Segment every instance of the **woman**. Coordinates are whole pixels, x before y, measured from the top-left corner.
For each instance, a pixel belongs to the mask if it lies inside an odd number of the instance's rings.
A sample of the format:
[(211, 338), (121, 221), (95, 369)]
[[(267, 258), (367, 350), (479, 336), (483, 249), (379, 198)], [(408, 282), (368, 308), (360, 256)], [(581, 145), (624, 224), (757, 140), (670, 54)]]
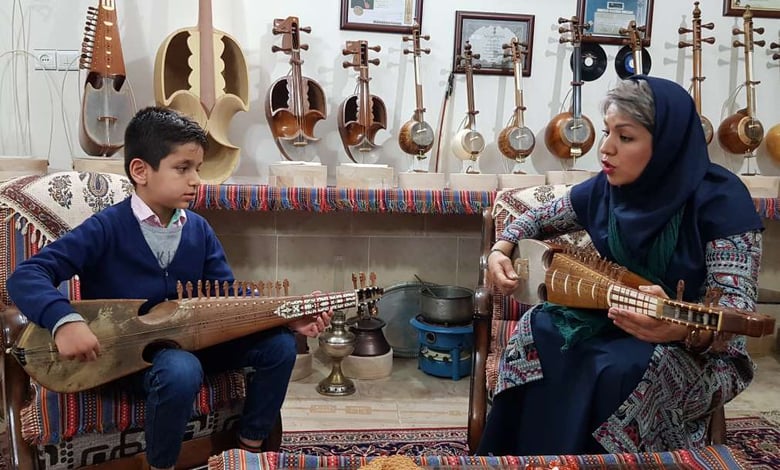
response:
[[(658, 78), (638, 76), (622, 82), (608, 94), (603, 107), (605, 130), (600, 150), (602, 173), (572, 188), (565, 196), (519, 216), (500, 236), (488, 258), (488, 278), (505, 293), (512, 293), (518, 284), (508, 255), (519, 238), (544, 238), (585, 228), (599, 254), (654, 282), (640, 289), (658, 296), (676, 296), (677, 280), (684, 280), (683, 300), (701, 302), (706, 288), (721, 288), (720, 305), (752, 311), (755, 307), (763, 227), (745, 187), (734, 174), (710, 162), (700, 120), (689, 94), (676, 83)], [(745, 349), (744, 337), (726, 338), (612, 307), (607, 313), (579, 310), (544, 303), (524, 314), (502, 357), (494, 402), (477, 454), (504, 455), (567, 454), (658, 451), (704, 446), (710, 410), (737, 396), (752, 381), (754, 366)]]

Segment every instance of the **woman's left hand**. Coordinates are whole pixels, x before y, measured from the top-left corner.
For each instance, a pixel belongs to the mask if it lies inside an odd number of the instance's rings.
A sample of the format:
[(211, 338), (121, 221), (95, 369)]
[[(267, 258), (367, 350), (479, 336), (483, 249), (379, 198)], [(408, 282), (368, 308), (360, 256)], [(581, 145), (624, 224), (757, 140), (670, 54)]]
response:
[[(686, 326), (662, 320), (638, 313), (633, 312), (612, 306), (608, 311), (608, 317), (613, 320), (614, 324), (633, 336), (643, 341), (651, 343), (665, 343), (675, 341), (681, 341), (685, 339), (688, 333), (688, 327)], [(639, 290), (657, 297), (668, 298), (668, 297), (661, 287), (657, 285), (639, 286)]]
[(311, 317), (306, 317), (295, 320), (289, 323), (288, 326), (295, 331), (308, 337), (315, 337), (325, 330), (330, 323), (333, 313), (332, 309), (328, 311)]

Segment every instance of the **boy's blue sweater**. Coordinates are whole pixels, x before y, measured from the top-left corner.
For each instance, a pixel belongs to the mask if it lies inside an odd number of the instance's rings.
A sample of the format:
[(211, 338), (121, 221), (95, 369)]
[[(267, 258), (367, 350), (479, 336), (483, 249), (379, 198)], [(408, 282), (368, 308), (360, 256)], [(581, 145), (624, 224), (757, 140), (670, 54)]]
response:
[(96, 214), (19, 265), (7, 282), (8, 293), (21, 312), (34, 323), (51, 330), (60, 318), (75, 311), (68, 300), (55, 286), (77, 274), (81, 282), (81, 298), (86, 299), (149, 299), (142, 312), (164, 300), (177, 298), (176, 283), (203, 280), (233, 281), (233, 275), (220, 242), (206, 220), (191, 211), (187, 211), (187, 220), (183, 227), (182, 236), (174, 257), (166, 270), (161, 267), (147, 244), (128, 198)]

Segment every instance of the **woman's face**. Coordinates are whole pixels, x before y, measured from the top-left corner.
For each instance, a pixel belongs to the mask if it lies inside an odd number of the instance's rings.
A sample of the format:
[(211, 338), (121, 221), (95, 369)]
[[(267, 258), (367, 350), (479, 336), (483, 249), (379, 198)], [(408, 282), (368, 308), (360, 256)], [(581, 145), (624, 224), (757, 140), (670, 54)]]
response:
[(628, 116), (619, 112), (616, 106), (612, 103), (608, 108), (605, 114), (604, 121), (605, 127), (603, 132), (604, 136), (600, 148), (602, 169), (611, 185), (618, 186), (630, 184), (637, 180), (647, 165), (652, 155), (652, 134), (640, 123)]

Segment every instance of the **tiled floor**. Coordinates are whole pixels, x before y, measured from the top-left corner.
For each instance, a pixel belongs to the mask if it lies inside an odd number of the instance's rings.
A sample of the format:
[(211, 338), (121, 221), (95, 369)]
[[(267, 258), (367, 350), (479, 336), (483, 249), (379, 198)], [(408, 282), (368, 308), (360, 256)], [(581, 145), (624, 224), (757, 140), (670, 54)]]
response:
[[(313, 355), (313, 371), (311, 375), (290, 384), (287, 397), (282, 411), (285, 431), (341, 429), (357, 429), (456, 426), (466, 426), (467, 420), (469, 385), (469, 376), (454, 382), (450, 379), (433, 377), (417, 369), (417, 359), (394, 358), (392, 373), (389, 377), (375, 380), (355, 380), (356, 393), (346, 397), (325, 397), (316, 392), (316, 384), (330, 373), (329, 360), (323, 353), (315, 351)], [(748, 389), (726, 406), (727, 417), (751, 415), (773, 410), (780, 410), (780, 356), (763, 356), (755, 358), (758, 368), (755, 379)], [(310, 341), (310, 347), (316, 348), (316, 342)]]

